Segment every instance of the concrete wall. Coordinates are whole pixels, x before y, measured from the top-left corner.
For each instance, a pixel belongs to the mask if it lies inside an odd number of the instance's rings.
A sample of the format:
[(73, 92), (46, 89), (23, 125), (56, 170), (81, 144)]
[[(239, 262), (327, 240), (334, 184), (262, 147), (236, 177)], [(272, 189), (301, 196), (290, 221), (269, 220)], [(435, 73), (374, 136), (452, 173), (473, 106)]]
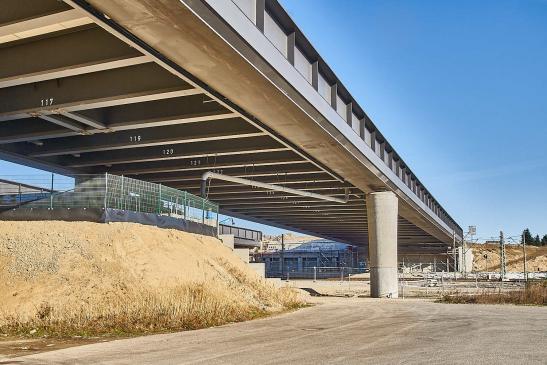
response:
[(249, 263), (249, 267), (255, 271), (260, 277), (265, 278), (265, 264), (263, 263)]
[(230, 234), (220, 234), (218, 237), (221, 241), (223, 244), (232, 249), (234, 249), (234, 235)]
[(240, 259), (246, 263), (249, 263), (249, 249), (247, 248), (235, 248), (233, 251)]

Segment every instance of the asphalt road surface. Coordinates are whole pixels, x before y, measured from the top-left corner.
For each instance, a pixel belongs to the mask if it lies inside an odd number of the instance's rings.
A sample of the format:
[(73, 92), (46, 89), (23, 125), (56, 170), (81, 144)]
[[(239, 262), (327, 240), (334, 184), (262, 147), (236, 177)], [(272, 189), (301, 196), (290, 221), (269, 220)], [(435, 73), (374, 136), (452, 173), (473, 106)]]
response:
[(421, 300), (379, 300), (352, 298), (319, 298), (316, 306), (290, 313), (265, 319), (201, 330), (128, 339), (82, 346), (1, 361), (7, 364), (257, 364), (491, 364), (547, 364), (547, 307), (528, 307), (505, 305), (465, 305), (439, 304)]

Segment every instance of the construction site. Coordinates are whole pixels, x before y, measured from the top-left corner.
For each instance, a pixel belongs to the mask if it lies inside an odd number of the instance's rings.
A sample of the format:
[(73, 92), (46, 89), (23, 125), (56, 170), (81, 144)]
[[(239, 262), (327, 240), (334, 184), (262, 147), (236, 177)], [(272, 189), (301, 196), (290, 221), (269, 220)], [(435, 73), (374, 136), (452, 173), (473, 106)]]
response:
[[(448, 363), (511, 363), (544, 364), (547, 357), (547, 246), (532, 246), (522, 234), (484, 243), (475, 238), (476, 226), (463, 229), (393, 146), (278, 0), (6, 0), (0, 18), (0, 363), (59, 364), (284, 363), (436, 363), (445, 358)], [(521, 352), (514, 352), (513, 343), (521, 343)]]
[[(25, 183), (4, 179), (0, 182), (1, 214), (0, 261), (2, 265), (0, 289), (3, 329), (8, 337), (0, 342), (0, 356), (10, 357), (37, 354), (39, 362), (48, 358), (48, 351), (95, 343), (102, 338), (112, 338), (111, 327), (98, 328), (88, 323), (103, 315), (116, 323), (117, 337), (196, 328), (255, 318), (270, 315), (312, 304), (340, 308), (364, 305), (370, 309), (372, 304), (359, 302), (371, 296), (371, 276), (369, 256), (363, 248), (315, 237), (292, 234), (269, 236), (260, 231), (236, 226), (231, 219), (219, 220), (218, 206), (197, 196), (160, 185), (108, 174), (68, 177), (53, 175), (19, 176)], [(547, 248), (500, 243), (496, 244), (471, 244), (444, 252), (403, 253), (398, 255), (398, 296), (412, 307), (417, 305), (413, 300), (436, 300), (455, 295), (500, 295), (522, 291), (531, 282), (547, 279)], [(159, 313), (169, 307), (172, 314), (166, 317)], [(67, 328), (77, 336), (67, 338)], [(87, 362), (99, 360), (92, 355)]]

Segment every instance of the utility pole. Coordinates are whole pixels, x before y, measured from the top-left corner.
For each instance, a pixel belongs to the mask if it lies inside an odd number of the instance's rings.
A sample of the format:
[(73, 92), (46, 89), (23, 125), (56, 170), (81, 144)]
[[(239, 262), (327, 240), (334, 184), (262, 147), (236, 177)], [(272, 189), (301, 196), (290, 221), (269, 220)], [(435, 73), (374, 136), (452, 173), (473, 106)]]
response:
[(524, 233), (524, 231), (522, 236), (523, 240), (522, 242), (523, 258), (523, 269), (524, 279), (527, 283), (527, 266), (526, 247), (526, 237)]
[(454, 271), (453, 269), (454, 275), (454, 279), (458, 278), (457, 277), (457, 273), (456, 254), (456, 243), (455, 232), (453, 232), (453, 244), (452, 248), (453, 252), (453, 265)]
[(462, 268), (461, 270), (464, 277), (465, 279), (467, 276), (466, 255), (466, 244), (465, 237), (463, 237), (461, 246), (462, 248)]
[(505, 244), (503, 231), (500, 231), (500, 279), (502, 282), (506, 275), (506, 265), (505, 248)]

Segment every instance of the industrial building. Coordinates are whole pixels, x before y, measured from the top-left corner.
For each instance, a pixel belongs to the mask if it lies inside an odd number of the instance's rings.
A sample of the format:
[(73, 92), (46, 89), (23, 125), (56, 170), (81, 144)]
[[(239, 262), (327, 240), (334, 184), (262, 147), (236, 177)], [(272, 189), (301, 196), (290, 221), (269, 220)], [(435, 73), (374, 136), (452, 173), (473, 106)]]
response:
[(296, 247), (291, 247), (291, 242), (283, 243), (290, 248), (283, 247), (254, 254), (252, 259), (256, 262), (264, 262), (266, 277), (295, 278), (317, 278), (338, 277), (352, 273), (363, 272), (365, 268), (365, 257), (359, 258), (358, 252), (354, 246), (323, 239), (317, 239), (294, 245)]

